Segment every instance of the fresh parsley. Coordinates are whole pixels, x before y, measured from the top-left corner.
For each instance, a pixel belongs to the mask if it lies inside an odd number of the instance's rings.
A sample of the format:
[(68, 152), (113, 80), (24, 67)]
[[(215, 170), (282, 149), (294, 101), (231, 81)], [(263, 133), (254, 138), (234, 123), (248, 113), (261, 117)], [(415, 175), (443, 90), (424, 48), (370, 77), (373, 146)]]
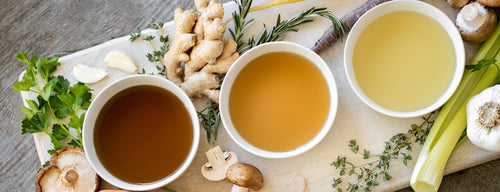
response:
[[(86, 114), (82, 111), (86, 111), (90, 105), (92, 96), (90, 88), (80, 82), (70, 86), (70, 82), (62, 76), (50, 76), (61, 64), (58, 61), (58, 57), (48, 58), (40, 58), (36, 55), (29, 59), (25, 53), (21, 52), (17, 56), (18, 60), (29, 65), (21, 80), (12, 85), (12, 88), (17, 91), (27, 91), (37, 94), (36, 100), (25, 100), (29, 107), (22, 107), (21, 111), (25, 114), (25, 118), (21, 118), (22, 126), (22, 134), (43, 132), (50, 136), (54, 149), (47, 151), (51, 154), (62, 147), (67, 144), (77, 146), (83, 148), (82, 142), (82, 133), (83, 121)], [(70, 128), (76, 130), (76, 138), (70, 132)], [(62, 121), (69, 117), (69, 121), (66, 125)], [(42, 82), (47, 82), (42, 87)]]

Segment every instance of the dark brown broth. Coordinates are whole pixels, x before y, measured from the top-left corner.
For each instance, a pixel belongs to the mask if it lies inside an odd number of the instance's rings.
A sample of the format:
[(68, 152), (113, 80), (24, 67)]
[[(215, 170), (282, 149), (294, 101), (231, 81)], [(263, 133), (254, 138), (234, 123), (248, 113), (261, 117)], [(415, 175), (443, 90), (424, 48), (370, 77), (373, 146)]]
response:
[(94, 143), (98, 157), (104, 166), (111, 174), (124, 181), (131, 183), (148, 183), (160, 180), (168, 176), (181, 166), (188, 154), (192, 144), (193, 138), (192, 125), (189, 114), (182, 101), (171, 92), (155, 86), (135, 86), (124, 90), (111, 98), (105, 105), (101, 111), (95, 125), (94, 136)]

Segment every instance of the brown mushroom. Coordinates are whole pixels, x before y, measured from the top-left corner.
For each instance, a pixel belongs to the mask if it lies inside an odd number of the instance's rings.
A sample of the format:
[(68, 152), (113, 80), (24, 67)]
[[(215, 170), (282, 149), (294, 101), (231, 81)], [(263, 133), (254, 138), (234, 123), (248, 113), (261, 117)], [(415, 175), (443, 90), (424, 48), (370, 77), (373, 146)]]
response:
[(249, 189), (258, 190), (263, 187), (263, 176), (259, 169), (252, 165), (244, 163), (235, 163), (228, 168), (226, 173), (226, 177), (230, 182), (234, 184), (233, 187), (232, 192), (244, 192)]
[(58, 149), (52, 156), (49, 165), (41, 169), (37, 175), (36, 184), (37, 190), (38, 192), (55, 191), (57, 192), (62, 191), (98, 191), (100, 186), (100, 179), (87, 160), (84, 151), (80, 148), (73, 146)]
[(478, 0), (476, 1), (484, 5), (491, 7), (500, 7), (500, 0)]
[(458, 14), (456, 20), (456, 25), (458, 28), (463, 39), (464, 40), (469, 42), (478, 43), (486, 40), (493, 32), (496, 27), (497, 23), (497, 18), (495, 13), (493, 9), (485, 7), (485, 6), (477, 2), (471, 2), (462, 8)]
[(453, 8), (461, 8), (466, 5), (469, 1), (470, 0), (447, 0), (448, 4), (451, 4), (449, 5)]

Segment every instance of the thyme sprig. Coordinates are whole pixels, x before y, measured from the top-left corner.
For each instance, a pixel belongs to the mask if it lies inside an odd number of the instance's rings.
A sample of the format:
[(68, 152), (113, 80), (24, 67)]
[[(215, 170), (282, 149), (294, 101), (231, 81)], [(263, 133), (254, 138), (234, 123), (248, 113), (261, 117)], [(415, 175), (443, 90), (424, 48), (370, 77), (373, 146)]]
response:
[[(149, 52), (145, 55), (150, 63), (156, 63), (156, 69), (158, 70), (157, 74), (164, 76), (165, 74), (165, 67), (163, 63), (163, 58), (165, 54), (169, 49), (169, 36), (167, 35), (164, 36), (162, 30), (164, 23), (158, 23), (153, 17), (151, 21), (147, 26), (148, 28), (159, 31), (159, 36), (158, 38), (161, 45), (158, 49), (153, 45), (153, 40), (157, 38), (155, 35), (150, 35), (144, 36), (141, 29), (137, 27), (137, 32), (130, 34), (129, 40), (132, 42), (142, 38), (142, 40), (149, 42), (150, 46), (152, 47), (153, 51)], [(144, 74), (146, 73), (143, 68), (138, 74)], [(153, 75), (155, 73), (150, 73)]]
[[(356, 191), (358, 190), (371, 191), (371, 187), (377, 186), (379, 183), (378, 179), (381, 175), (384, 182), (393, 178), (388, 171), (391, 161), (395, 159), (402, 159), (402, 162), (406, 167), (408, 160), (412, 160), (412, 155), (408, 153), (411, 152), (415, 143), (422, 145), (426, 138), (434, 121), (430, 119), (433, 116), (434, 112), (422, 118), (423, 118), (423, 122), (420, 125), (412, 124), (406, 133), (399, 133), (393, 136), (390, 140), (385, 142), (384, 152), (373, 156), (369, 151), (365, 149), (361, 152), (356, 140), (350, 140), (348, 146), (353, 153), (363, 155), (363, 159), (374, 159), (368, 162), (356, 165), (348, 161), (346, 157), (338, 156), (336, 161), (335, 161), (330, 164), (338, 170), (340, 169), (339, 178), (333, 178), (333, 182), (332, 186), (339, 192), (346, 191)], [(342, 182), (342, 177), (355, 175), (358, 180), (354, 183), (349, 182), (345, 189), (340, 186)]]

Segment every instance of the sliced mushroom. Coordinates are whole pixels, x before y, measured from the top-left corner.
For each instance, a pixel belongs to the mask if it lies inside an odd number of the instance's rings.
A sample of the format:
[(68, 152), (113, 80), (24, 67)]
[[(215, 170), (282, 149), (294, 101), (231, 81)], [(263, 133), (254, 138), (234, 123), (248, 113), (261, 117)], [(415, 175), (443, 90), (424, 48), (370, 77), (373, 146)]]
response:
[(500, 0), (478, 0), (476, 1), (484, 5), (491, 7), (500, 7)]
[(55, 152), (52, 156), (49, 165), (40, 170), (37, 176), (36, 182), (37, 192), (44, 192), (75, 191), (98, 191), (100, 186), (100, 179), (87, 160), (83, 150), (77, 147), (72, 146), (63, 148)]
[(448, 4), (451, 4), (449, 5), (453, 8), (461, 8), (466, 5), (469, 1), (470, 0), (447, 0)]
[(244, 163), (235, 163), (229, 167), (226, 173), (226, 177), (230, 182), (234, 184), (231, 192), (245, 192), (249, 189), (258, 190), (262, 188), (264, 180), (263, 181), (263, 176), (259, 169), (252, 165)]
[(477, 43), (484, 41), (491, 35), (496, 27), (497, 23), (497, 18), (495, 12), (490, 8), (488, 8), (481, 4), (477, 2), (472, 2), (463, 7), (458, 14), (456, 20), (456, 24), (462, 36), (463, 40), (470, 42)]
[(207, 179), (213, 181), (218, 181), (223, 180), (226, 176), (226, 171), (230, 165), (239, 162), (235, 153), (229, 151), (223, 152), (219, 146), (217, 146), (212, 148), (206, 152), (206, 155), (208, 159), (208, 163), (206, 163), (202, 166), (201, 171), (203, 176)]

